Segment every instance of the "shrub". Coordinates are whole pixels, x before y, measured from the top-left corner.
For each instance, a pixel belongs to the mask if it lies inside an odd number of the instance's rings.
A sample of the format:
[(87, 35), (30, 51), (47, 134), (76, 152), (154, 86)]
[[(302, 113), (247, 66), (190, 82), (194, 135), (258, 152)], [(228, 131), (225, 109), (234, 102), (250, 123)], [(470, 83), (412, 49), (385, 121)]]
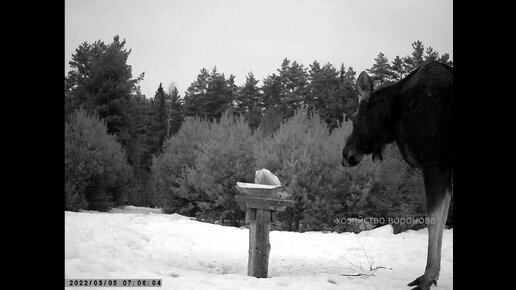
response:
[(346, 205), (351, 198), (350, 190), (354, 184), (362, 181), (354, 177), (372, 164), (365, 162), (357, 169), (342, 168), (341, 161), (342, 155), (341, 151), (345, 141), (351, 130), (351, 122), (342, 123), (330, 133), (328, 126), (320, 117), (318, 113), (309, 113), (304, 107), (295, 112), (294, 116), (281, 124), (279, 129), (269, 138), (264, 139), (255, 146), (256, 169), (267, 168), (279, 177), (282, 183), (292, 195), (296, 203), (296, 209), (287, 211), (280, 215), (290, 221), (286, 227), (292, 230), (310, 230), (329, 229), (334, 227), (333, 219), (337, 215), (346, 213)]
[[(163, 153), (153, 158), (152, 171), (155, 185), (162, 200), (164, 212), (182, 214), (213, 222), (235, 225), (242, 225), (244, 214), (234, 200), (236, 181), (253, 182), (255, 170), (265, 168), (276, 174), (296, 202), (295, 208), (289, 208), (278, 216), (280, 224), (275, 228), (300, 231), (311, 230), (358, 231), (379, 225), (359, 223), (337, 224), (335, 218), (398, 217), (420, 217), (424, 215), (424, 193), (420, 173), (406, 165), (394, 144), (386, 148), (383, 162), (373, 163), (368, 155), (356, 167), (344, 168), (341, 164), (343, 146), (352, 130), (351, 120), (341, 123), (330, 132), (327, 124), (320, 117), (317, 112), (310, 113), (302, 107), (291, 118), (280, 123), (278, 128), (265, 134), (262, 130), (256, 130), (255, 135), (242, 117), (236, 118), (226, 112), (217, 123), (195, 118), (186, 120), (178, 133), (165, 141)], [(395, 227), (395, 231), (403, 231), (410, 227)]]
[(151, 170), (156, 190), (162, 202), (161, 206), (165, 213), (178, 213), (192, 216), (195, 212), (197, 196), (193, 193), (188, 192), (187, 188), (180, 189), (184, 183), (186, 176), (186, 170), (194, 166), (195, 158), (195, 152), (206, 137), (210, 128), (210, 122), (203, 120), (198, 117), (186, 119), (177, 133), (164, 141), (162, 154), (153, 157)]
[(234, 200), (234, 196), (237, 192), (235, 186), (237, 181), (243, 181), (252, 182), (254, 175), (253, 139), (251, 129), (243, 117), (234, 118), (230, 113), (225, 112), (218, 121), (213, 123), (197, 118), (186, 120), (177, 134), (167, 140), (162, 154), (154, 158), (152, 168), (154, 179), (164, 202), (163, 206), (164, 212), (170, 213), (175, 212), (212, 221), (220, 221), (236, 225), (243, 217), (243, 213)]
[(125, 153), (120, 144), (113, 135), (108, 134), (105, 122), (94, 114), (88, 114), (84, 109), (77, 109), (70, 117), (69, 121), (65, 123), (65, 210), (76, 211), (82, 209), (87, 209), (104, 211), (115, 205), (124, 203), (126, 186), (131, 174), (131, 169), (127, 162)]
[(284, 119), (283, 112), (271, 107), (264, 110), (263, 115), (261, 119), (256, 133), (262, 137), (269, 137), (278, 130), (280, 126)]
[[(387, 146), (384, 153), (385, 157), (383, 162), (380, 165), (379, 179), (372, 190), (372, 192), (364, 206), (367, 210), (369, 215), (373, 217), (381, 217), (387, 220), (390, 218), (417, 218), (425, 216), (425, 200), (423, 179), (420, 171), (411, 167), (403, 159), (396, 145), (392, 144)], [(412, 228), (411, 224), (392, 224), (396, 233)]]
[(243, 212), (237, 204), (234, 198), (238, 192), (235, 187), (237, 181), (253, 182), (254, 178), (255, 159), (253, 153), (253, 143), (252, 131), (244, 117), (234, 117), (226, 111), (218, 122), (212, 124), (206, 138), (194, 152), (196, 158), (193, 167), (187, 169), (185, 184), (187, 184), (202, 196), (202, 201), (199, 205), (201, 209), (197, 214), (198, 217), (213, 220), (219, 220), (223, 223), (238, 225), (243, 218)]

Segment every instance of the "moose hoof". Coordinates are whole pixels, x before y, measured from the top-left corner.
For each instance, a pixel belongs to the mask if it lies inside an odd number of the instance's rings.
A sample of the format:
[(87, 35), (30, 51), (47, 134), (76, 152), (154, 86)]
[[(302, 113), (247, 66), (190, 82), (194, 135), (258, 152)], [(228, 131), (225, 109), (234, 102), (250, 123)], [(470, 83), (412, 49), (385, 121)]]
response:
[(410, 289), (413, 290), (429, 290), (433, 283), (436, 287), (437, 285), (437, 277), (429, 277), (431, 276), (425, 274), (415, 279), (415, 280), (408, 284), (408, 286), (415, 286), (417, 287)]

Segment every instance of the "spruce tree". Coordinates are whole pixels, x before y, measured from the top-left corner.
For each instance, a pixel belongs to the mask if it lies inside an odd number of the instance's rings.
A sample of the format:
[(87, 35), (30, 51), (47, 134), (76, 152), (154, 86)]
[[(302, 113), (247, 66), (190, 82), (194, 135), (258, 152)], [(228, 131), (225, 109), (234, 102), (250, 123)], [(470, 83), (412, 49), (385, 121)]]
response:
[(283, 113), (284, 117), (288, 118), (294, 114), (295, 110), (299, 108), (304, 101), (308, 90), (308, 73), (302, 64), (299, 64), (295, 61), (291, 63), (286, 57), (282, 63), (281, 67), (278, 71), (281, 82), (281, 92), (280, 96), (281, 98), (280, 109)]
[(241, 87), (238, 93), (237, 98), (237, 106), (235, 112), (241, 115), (245, 116), (245, 119), (253, 129), (256, 129), (260, 123), (262, 115), (262, 95), (260, 89), (257, 85), (259, 81), (255, 79), (254, 74), (251, 72), (247, 75), (245, 84)]
[(177, 87), (174, 87), (169, 93), (170, 105), (169, 120), (170, 120), (168, 128), (167, 137), (169, 137), (177, 133), (181, 126), (184, 119), (183, 114), (183, 105)]
[(155, 94), (153, 105), (154, 121), (153, 127), (151, 130), (156, 139), (155, 140), (154, 148), (151, 151), (153, 154), (161, 151), (161, 147), (166, 136), (169, 122), (168, 111), (166, 99), (166, 94), (163, 87), (161, 82)]
[(342, 63), (339, 71), (339, 78), (341, 83), (343, 83), (344, 82), (346, 78), (346, 73), (347, 75), (346, 70), (344, 64), (345, 63)]
[[(337, 124), (336, 122), (338, 119), (338, 122), (348, 121), (350, 117), (354, 115), (354, 114), (358, 108), (358, 97), (357, 93), (355, 89), (355, 84), (356, 80), (355, 78), (356, 72), (350, 67), (349, 67), (342, 82), (339, 85), (339, 87), (336, 93), (336, 103), (340, 110), (335, 110), (332, 118), (334, 121), (330, 124), (329, 122), (330, 130), (334, 130)], [(343, 120), (343, 113), (345, 118)]]
[(305, 104), (309, 111), (317, 110), (321, 112), (321, 104), (325, 101), (323, 96), (324, 92), (324, 81), (322, 76), (321, 67), (319, 62), (315, 61), (309, 65), (308, 77), (309, 83), (309, 90), (307, 95), (305, 98)]
[(344, 104), (343, 100), (339, 98), (338, 92), (340, 84), (339, 72), (329, 63), (326, 64), (321, 68), (318, 62), (314, 61), (313, 65), (310, 65), (309, 78), (310, 82), (309, 87), (309, 100), (306, 104), (309, 112), (318, 111), (322, 119), (333, 128), (340, 122), (342, 121), (342, 115), (344, 111)]
[[(209, 78), (208, 87), (204, 104), (204, 109), (205, 113), (204, 117), (206, 117), (210, 120), (218, 120), (222, 115), (222, 113), (228, 109), (232, 108), (233, 98), (233, 93), (232, 91), (234, 83), (234, 80), (226, 80), (225, 75), (217, 71), (216, 67), (214, 67)], [(231, 81), (233, 81), (232, 86)]]
[(235, 78), (236, 78), (232, 73), (227, 80), (226, 82), (228, 98), (230, 102), (229, 104), (229, 108), (230, 108), (234, 111), (235, 111), (237, 107), (236, 105), (239, 94), (239, 89), (240, 89), (235, 83)]
[(205, 101), (208, 88), (208, 84), (210, 76), (209, 72), (204, 68), (202, 68), (195, 81), (191, 83), (186, 92), (184, 98), (184, 112), (185, 116), (201, 116), (205, 115), (203, 102)]

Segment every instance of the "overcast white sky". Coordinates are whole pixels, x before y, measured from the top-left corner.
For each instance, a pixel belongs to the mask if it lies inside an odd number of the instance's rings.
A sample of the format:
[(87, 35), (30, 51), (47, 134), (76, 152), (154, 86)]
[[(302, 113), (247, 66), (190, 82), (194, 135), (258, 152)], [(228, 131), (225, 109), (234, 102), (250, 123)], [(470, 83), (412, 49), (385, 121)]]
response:
[(68, 62), (77, 47), (84, 41), (91, 43), (99, 39), (109, 44), (116, 34), (127, 41), (126, 47), (133, 50), (127, 62), (132, 66), (134, 78), (145, 71), (144, 81), (140, 83), (143, 93), (148, 97), (153, 97), (160, 83), (167, 89), (170, 83), (175, 83), (181, 95), (196, 78), (201, 68), (211, 69), (215, 66), (227, 76), (234, 73), (238, 86), (244, 82), (247, 74), (251, 71), (260, 82), (279, 68), (284, 57), (307, 66), (316, 60), (323, 64), (329, 62), (339, 69), (341, 62), (347, 67), (351, 66), (358, 72), (371, 67), (380, 50), (392, 61), (396, 55), (404, 56), (412, 52), (411, 43), (420, 39), (426, 47), (431, 46), (440, 53), (449, 53), (453, 60), (453, 0), (363, 0), (359, 1), (343, 0), (135, 0), (65, 0), (65, 71), (69, 70)]

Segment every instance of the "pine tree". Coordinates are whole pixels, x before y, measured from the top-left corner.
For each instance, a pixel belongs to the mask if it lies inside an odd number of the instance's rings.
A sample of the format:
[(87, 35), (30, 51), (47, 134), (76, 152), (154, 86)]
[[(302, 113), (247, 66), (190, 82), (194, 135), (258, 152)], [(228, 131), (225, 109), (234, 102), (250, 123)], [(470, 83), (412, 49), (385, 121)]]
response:
[(69, 63), (71, 68), (65, 79), (65, 87), (67, 99), (67, 114), (82, 106), (89, 111), (97, 112), (100, 118), (105, 119), (109, 134), (115, 134), (118, 140), (127, 151), (130, 165), (137, 164), (140, 156), (136, 147), (138, 143), (133, 115), (136, 104), (134, 98), (139, 92), (138, 84), (144, 77), (143, 73), (137, 78), (132, 78), (132, 67), (126, 63), (131, 51), (125, 48), (126, 40), (120, 41), (118, 34), (109, 45), (100, 40), (91, 44), (84, 42), (77, 48)]
[(410, 56), (406, 56), (402, 58), (403, 65), (402, 63), (403, 70), (405, 74), (405, 76), (411, 73), (413, 69), (413, 62), (411, 57)]
[(422, 65), (424, 61), (423, 57), (424, 51), (424, 47), (421, 41), (417, 40), (419, 41), (415, 41), (412, 45), (412, 47), (414, 50), (412, 53), (412, 58), (411, 56), (413, 68), (414, 69)]
[(267, 76), (264, 80), (261, 88), (263, 93), (262, 103), (263, 109), (267, 109), (272, 108), (279, 110), (281, 102), (282, 94), (282, 85), (281, 80), (279, 76), (273, 73), (272, 75)]
[(196, 116), (184, 119), (184, 122), (178, 132), (170, 138), (166, 139), (162, 153), (154, 156), (152, 164), (152, 175), (157, 191), (162, 199), (162, 206), (165, 213), (173, 213), (175, 212), (193, 217), (198, 210), (198, 202), (202, 200), (203, 196), (194, 188), (186, 186), (186, 169), (194, 167), (196, 156), (195, 152), (204, 141), (209, 132), (210, 123)]
[(438, 61), (442, 63), (446, 64), (450, 66), (453, 66), (453, 61), (450, 61), (449, 59), (449, 55), (450, 54), (446, 53), (444, 54), (440, 57)]
[(353, 84), (356, 82), (356, 73), (352, 67), (350, 66), (347, 71), (345, 75), (346, 80)]
[(392, 62), (391, 65), (392, 70), (394, 74), (393, 80), (396, 81), (402, 80), (406, 73), (403, 61), (399, 56), (396, 56)]
[(95, 100), (95, 96), (99, 89), (98, 85), (93, 87), (92, 82), (93, 71), (96, 66), (101, 54), (105, 51), (107, 47), (102, 41), (98, 40), (92, 44), (85, 42), (78, 47), (72, 55), (72, 59), (69, 63), (71, 69), (65, 78), (65, 88), (69, 106), (68, 112), (71, 113), (80, 107), (93, 109)]
[(105, 121), (99, 118), (96, 113), (89, 113), (81, 107), (70, 114), (70, 118), (65, 123), (65, 210), (71, 210), (75, 211), (83, 209), (106, 211), (111, 207), (122, 204), (126, 198), (127, 184), (131, 177), (131, 169), (127, 162), (126, 153), (114, 135), (108, 133)]
[(198, 76), (196, 81), (191, 84), (185, 95), (184, 102), (185, 116), (199, 116), (210, 120), (219, 119), (224, 111), (232, 107), (235, 87), (234, 84), (234, 76), (227, 81), (225, 76), (217, 71), (215, 66), (210, 74), (204, 67)]
[(404, 57), (404, 62), (406, 69), (407, 72), (409, 73), (416, 69), (423, 64), (424, 60), (424, 47), (421, 41), (418, 40), (412, 43), (412, 45), (413, 51), (409, 57), (408, 55), (405, 59)]
[(136, 177), (139, 178), (148, 171), (149, 161), (148, 153), (152, 145), (149, 141), (151, 139), (149, 134), (150, 130), (149, 123), (153, 114), (151, 105), (151, 101), (139, 92), (134, 97), (134, 98), (129, 109), (132, 123), (131, 129), (129, 133), (131, 137), (131, 146), (127, 148), (128, 158), (131, 162)]
[(365, 70), (371, 74), (371, 78), (373, 81), (375, 88), (381, 88), (391, 83), (394, 76), (394, 74), (388, 60), (381, 51), (375, 59), (375, 64), (371, 67), (372, 68)]
[(252, 131), (242, 116), (235, 118), (231, 112), (225, 111), (218, 122), (213, 122), (208, 133), (205, 137), (205, 142), (199, 145), (199, 149), (195, 151), (195, 167), (186, 171), (187, 179), (195, 183), (196, 188), (207, 196), (205, 200), (199, 202), (201, 210), (196, 216), (206, 218), (235, 226), (239, 226), (244, 217), (243, 212), (236, 202), (234, 197), (238, 192), (235, 187), (237, 181), (252, 182), (254, 175), (255, 160), (252, 152), (253, 144)]
[(100, 117), (106, 119), (109, 133), (113, 133), (119, 135), (128, 126), (127, 113), (126, 108), (130, 98), (135, 89), (135, 86), (143, 77), (136, 79), (132, 79), (131, 66), (127, 64), (127, 59), (131, 51), (124, 48), (126, 40), (120, 41), (118, 36), (115, 36), (112, 43), (107, 45), (100, 41), (96, 42), (92, 45), (85, 44), (76, 51), (72, 58), (70, 65), (72, 69), (69, 73), (70, 78), (78, 80), (73, 92), (86, 108), (96, 110)]
[(426, 53), (424, 57), (424, 61), (426, 62), (433, 61), (437, 61), (439, 58), (439, 53), (434, 51), (432, 47), (430, 46), (428, 47), (427, 48), (425, 52), (427, 52)]

